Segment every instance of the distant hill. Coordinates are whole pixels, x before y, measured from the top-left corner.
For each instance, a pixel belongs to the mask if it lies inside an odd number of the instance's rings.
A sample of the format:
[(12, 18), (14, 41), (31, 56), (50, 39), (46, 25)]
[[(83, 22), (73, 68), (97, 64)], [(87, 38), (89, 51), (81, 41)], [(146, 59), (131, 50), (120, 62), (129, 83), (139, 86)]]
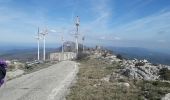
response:
[[(13, 49), (4, 51), (0, 53), (0, 59), (12, 60), (15, 59), (25, 62), (26, 61), (30, 61), (38, 59), (37, 58), (37, 48), (30, 48), (32, 49), (28, 48), (30, 49)], [(55, 52), (59, 50), (52, 48), (47, 48), (46, 51), (46, 56), (49, 57), (49, 53)], [(41, 59), (43, 55), (43, 51), (41, 48), (40, 50), (40, 55)]]
[[(37, 48), (29, 48), (15, 47), (15, 49), (14, 49), (11, 47), (5, 46), (7, 47), (2, 47), (0, 50), (0, 59), (4, 59), (11, 60), (16, 59), (24, 62), (27, 61), (32, 61), (37, 59)], [(67, 41), (65, 42), (64, 43), (64, 51), (67, 52), (75, 52), (75, 43), (71, 41)], [(46, 48), (46, 57), (49, 58), (49, 54), (55, 52), (61, 52), (62, 50), (62, 46), (61, 46), (57, 48)], [(44, 57), (43, 56), (43, 49), (40, 49), (40, 58)], [(82, 44), (79, 44), (79, 51), (82, 51), (82, 46), (83, 48)]]
[[(64, 46), (64, 51), (67, 52), (75, 52), (75, 42), (70, 41), (66, 41), (65, 43), (64, 41), (63, 48)], [(83, 45), (81, 44), (79, 44), (79, 51), (82, 51)], [(62, 49), (62, 47), (60, 47), (57, 49), (61, 51)]]
[(133, 58), (140, 59), (146, 59), (152, 63), (159, 64), (161, 64), (170, 65), (170, 54), (163, 53), (150, 50), (144, 48), (132, 47), (106, 47), (110, 50), (114, 52), (112, 53), (119, 54), (120, 54), (124, 57), (128, 59), (135, 59)]

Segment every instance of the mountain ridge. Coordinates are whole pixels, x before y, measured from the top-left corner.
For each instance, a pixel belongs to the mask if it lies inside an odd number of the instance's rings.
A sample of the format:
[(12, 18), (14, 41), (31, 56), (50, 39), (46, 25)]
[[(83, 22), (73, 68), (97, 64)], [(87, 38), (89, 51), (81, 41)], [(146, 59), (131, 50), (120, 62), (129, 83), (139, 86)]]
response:
[(157, 64), (161, 64), (170, 65), (170, 54), (160, 52), (144, 48), (134, 47), (107, 47), (108, 49), (112, 51), (112, 52), (116, 54), (120, 54), (127, 59), (133, 59), (135, 58), (140, 60), (145, 59), (146, 59), (152, 63)]

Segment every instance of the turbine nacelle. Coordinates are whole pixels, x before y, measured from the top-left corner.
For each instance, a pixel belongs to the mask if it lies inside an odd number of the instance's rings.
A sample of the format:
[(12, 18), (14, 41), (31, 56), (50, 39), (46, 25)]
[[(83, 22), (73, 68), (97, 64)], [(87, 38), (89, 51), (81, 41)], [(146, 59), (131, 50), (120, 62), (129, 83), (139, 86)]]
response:
[(47, 27), (43, 32), (39, 33), (44, 36), (48, 34), (48, 32)]

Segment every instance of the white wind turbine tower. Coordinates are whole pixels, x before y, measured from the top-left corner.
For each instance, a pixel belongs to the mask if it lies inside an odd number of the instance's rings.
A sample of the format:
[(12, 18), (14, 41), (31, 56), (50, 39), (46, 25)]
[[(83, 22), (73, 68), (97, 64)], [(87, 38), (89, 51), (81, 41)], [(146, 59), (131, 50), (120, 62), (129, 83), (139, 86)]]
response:
[(45, 62), (46, 58), (46, 54), (45, 47), (46, 49), (45, 41), (46, 37), (45, 37), (48, 33), (47, 27), (41, 34), (43, 37), (43, 45), (44, 43), (43, 50), (43, 59)]
[(75, 50), (76, 48), (76, 54), (78, 54), (78, 40), (79, 30), (80, 22), (80, 18), (77, 16), (75, 23), (76, 27), (75, 40), (76, 44), (75, 48), (76, 46)]
[(38, 30), (37, 34), (38, 34), (36, 38), (37, 40), (37, 50), (38, 48), (37, 58), (38, 62), (40, 60), (39, 51), (41, 50), (39, 50), (40, 38), (41, 40), (40, 35), (39, 28), (38, 26)]

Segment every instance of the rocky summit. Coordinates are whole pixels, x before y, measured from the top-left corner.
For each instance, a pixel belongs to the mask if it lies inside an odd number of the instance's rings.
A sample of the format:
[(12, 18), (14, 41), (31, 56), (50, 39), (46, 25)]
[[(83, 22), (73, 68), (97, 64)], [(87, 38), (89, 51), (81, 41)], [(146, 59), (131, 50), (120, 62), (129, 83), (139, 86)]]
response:
[(161, 69), (165, 68), (170, 69), (170, 66), (166, 65), (158, 64), (153, 64), (146, 60), (147, 59), (139, 60), (134, 58), (133, 60), (122, 59), (124, 58), (120, 55), (113, 54), (108, 50), (99, 48), (99, 49), (97, 48), (89, 51), (86, 51), (92, 55), (91, 57), (93, 58), (100, 59), (106, 62), (111, 64), (114, 63), (119, 63), (121, 69), (119, 70), (119, 74), (127, 77), (133, 79), (150, 80), (159, 80), (160, 78), (160, 77), (159, 73)]

